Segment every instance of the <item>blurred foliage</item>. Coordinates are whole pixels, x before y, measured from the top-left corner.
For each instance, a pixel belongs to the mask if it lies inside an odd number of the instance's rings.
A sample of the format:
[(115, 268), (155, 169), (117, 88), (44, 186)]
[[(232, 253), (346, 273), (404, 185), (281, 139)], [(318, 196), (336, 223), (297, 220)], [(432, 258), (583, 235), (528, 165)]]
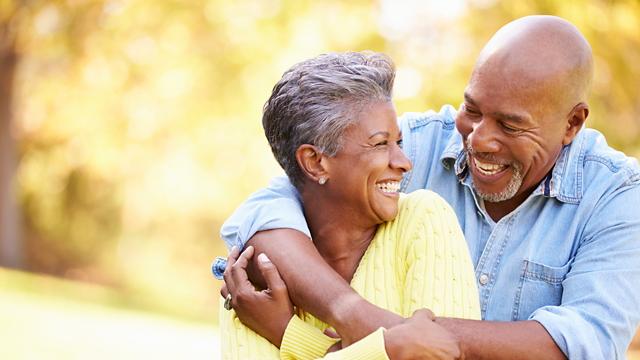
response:
[(20, 154), (17, 178), (26, 234), (28, 269), (108, 285), (126, 292), (145, 295), (205, 318), (215, 318), (218, 283), (210, 277), (209, 265), (214, 255), (226, 253), (217, 233), (222, 222), (242, 199), (280, 172), (263, 137), (260, 121), (262, 105), (282, 72), (295, 63), (323, 52), (370, 49), (387, 53), (395, 60), (398, 70), (395, 94), (398, 111), (422, 111), (449, 103), (459, 105), (474, 60), (481, 47), (500, 26), (517, 17), (538, 13), (560, 15), (577, 25), (591, 42), (596, 58), (596, 74), (589, 125), (603, 131), (612, 145), (630, 154), (640, 155), (640, 99), (636, 91), (640, 78), (640, 1), (558, 1), (498, 2), (489, 0), (459, 1), (412, 1), (188, 0), (78, 0), (20, 1), (0, 0), (0, 13), (16, 32), (16, 47), (19, 59), (15, 88), (14, 123)]

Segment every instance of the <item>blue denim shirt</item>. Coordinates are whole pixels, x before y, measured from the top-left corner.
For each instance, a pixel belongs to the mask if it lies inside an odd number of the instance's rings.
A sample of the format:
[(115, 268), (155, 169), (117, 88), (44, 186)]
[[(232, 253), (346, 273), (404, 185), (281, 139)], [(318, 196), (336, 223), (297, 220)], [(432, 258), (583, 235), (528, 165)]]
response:
[[(563, 149), (551, 173), (518, 208), (495, 223), (485, 211), (481, 199), (474, 194), (472, 177), (468, 175), (461, 137), (454, 127), (455, 109), (446, 105), (439, 113), (408, 113), (399, 119), (404, 138), (404, 150), (413, 163), (413, 170), (405, 175), (401, 186), (404, 192), (425, 188), (435, 191), (448, 201), (456, 212), (467, 241), (475, 269), (483, 319), (504, 321), (533, 319), (542, 324), (563, 352), (571, 359), (602, 359), (623, 358), (640, 319), (640, 209), (634, 206), (640, 206), (640, 169), (636, 161), (608, 147), (603, 136), (595, 130), (583, 128), (572, 143)], [(228, 219), (220, 232), (228, 246), (241, 246), (257, 231), (278, 228), (294, 228), (309, 235), (297, 192), (286, 178), (277, 178), (269, 187), (254, 194)]]

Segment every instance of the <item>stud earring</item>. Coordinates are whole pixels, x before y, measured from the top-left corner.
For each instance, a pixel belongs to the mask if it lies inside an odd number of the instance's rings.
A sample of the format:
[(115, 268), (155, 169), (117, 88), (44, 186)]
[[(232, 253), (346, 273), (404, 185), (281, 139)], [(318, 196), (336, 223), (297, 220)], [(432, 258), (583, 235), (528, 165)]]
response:
[(318, 182), (320, 185), (324, 185), (326, 183), (327, 179), (324, 177), (320, 177), (318, 181)]

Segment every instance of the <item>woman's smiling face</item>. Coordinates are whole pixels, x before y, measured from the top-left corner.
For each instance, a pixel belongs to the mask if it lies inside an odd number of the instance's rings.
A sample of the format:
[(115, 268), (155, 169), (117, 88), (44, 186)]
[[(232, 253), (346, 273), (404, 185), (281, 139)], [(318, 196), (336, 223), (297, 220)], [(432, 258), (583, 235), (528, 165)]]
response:
[(394, 219), (397, 214), (400, 183), (403, 173), (411, 169), (411, 163), (401, 149), (401, 135), (394, 106), (391, 102), (382, 101), (372, 103), (359, 113), (355, 122), (345, 132), (342, 137), (342, 147), (335, 156), (326, 159), (326, 168), (329, 180), (325, 185), (328, 195), (336, 198), (355, 218), (362, 219), (366, 222), (377, 224)]

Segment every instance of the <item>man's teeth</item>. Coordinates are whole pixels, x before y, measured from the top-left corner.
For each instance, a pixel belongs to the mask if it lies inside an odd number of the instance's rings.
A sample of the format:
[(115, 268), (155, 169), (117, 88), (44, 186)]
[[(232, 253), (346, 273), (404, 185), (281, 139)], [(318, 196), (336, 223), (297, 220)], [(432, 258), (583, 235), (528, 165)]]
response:
[(377, 188), (386, 193), (395, 193), (399, 192), (400, 188), (400, 182), (396, 181), (392, 181), (394, 182), (377, 183), (376, 186)]
[(497, 173), (505, 169), (507, 166), (505, 165), (486, 163), (480, 161), (475, 158), (473, 160), (476, 167), (482, 174), (488, 175), (492, 175)]

